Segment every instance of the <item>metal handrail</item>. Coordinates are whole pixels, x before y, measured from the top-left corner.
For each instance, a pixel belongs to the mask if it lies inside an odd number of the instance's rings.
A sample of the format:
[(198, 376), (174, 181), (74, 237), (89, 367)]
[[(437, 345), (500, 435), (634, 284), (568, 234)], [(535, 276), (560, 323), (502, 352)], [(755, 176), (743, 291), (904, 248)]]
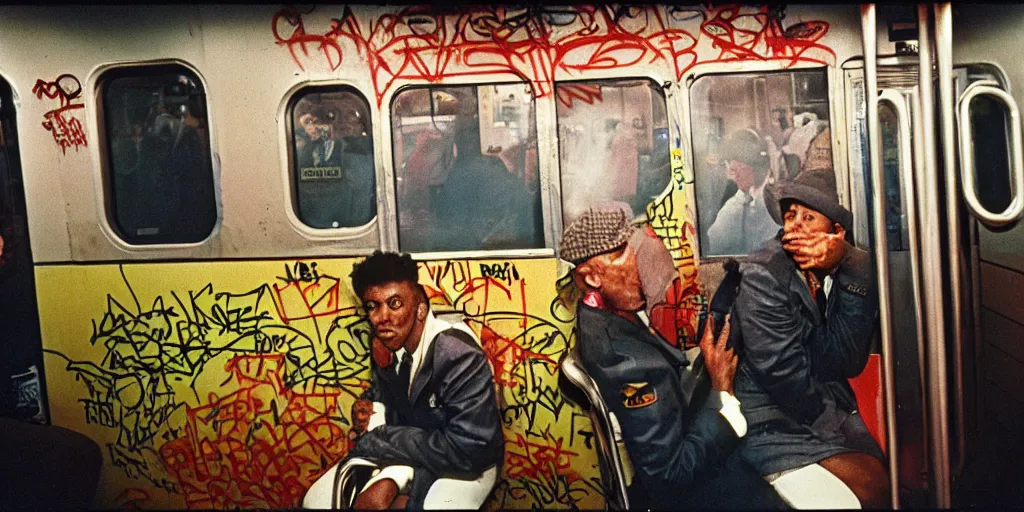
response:
[[(926, 321), (924, 315), (923, 278), (920, 271), (913, 275), (918, 278), (915, 286), (919, 292), (915, 299), (919, 305), (920, 317), (916, 326), (918, 330), (917, 349), (919, 368), (919, 382), (922, 395), (928, 390), (927, 369), (927, 360)], [(925, 174), (925, 158), (918, 156), (914, 161), (914, 170), (915, 180), (909, 183), (916, 197), (915, 202), (918, 208), (921, 208), (919, 191), (923, 188), (922, 178)], [(928, 447), (930, 431), (927, 427), (929, 423), (929, 409), (927, 400), (922, 400), (921, 414), (923, 431), (922, 446)], [(923, 133), (923, 117), (920, 108), (913, 108), (913, 133)], [(917, 254), (917, 268), (921, 270), (921, 225), (918, 224), (914, 238), (917, 243), (913, 246)], [(922, 137), (913, 137), (914, 155), (924, 155), (924, 142)], [(923, 467), (928, 469), (930, 463), (929, 450), (925, 448), (922, 452)], [(912, 262), (914, 254), (912, 251)]]
[(954, 413), (957, 447), (954, 473), (959, 475), (965, 463), (966, 444), (964, 402), (963, 327), (963, 282), (961, 264), (960, 202), (956, 172), (952, 65), (952, 24), (951, 3), (945, 2), (934, 6), (935, 24), (935, 35), (941, 123), (943, 173), (946, 178), (946, 205), (948, 244), (950, 293), (952, 298), (953, 362), (955, 396)]
[(898, 440), (896, 435), (894, 361), (892, 334), (888, 262), (887, 233), (885, 218), (885, 185), (881, 162), (880, 134), (878, 112), (877, 68), (876, 63), (877, 45), (876, 13), (874, 4), (861, 5), (862, 40), (865, 62), (865, 93), (869, 157), (872, 182), (873, 199), (874, 245), (878, 284), (879, 314), (880, 318), (886, 425), (887, 429), (891, 505), (895, 509), (899, 509), (899, 487)]
[[(938, 222), (921, 224), (922, 271), (927, 338), (929, 342), (927, 364), (929, 411), (929, 428), (932, 507), (949, 508), (951, 504), (949, 452), (948, 399), (944, 318), (944, 312), (942, 240)], [(938, 173), (935, 156), (936, 152), (932, 63), (932, 41), (929, 20), (930, 4), (917, 4), (920, 73), (919, 84), (920, 91), (918, 107), (922, 116), (922, 133), (924, 154), (918, 156), (924, 159), (925, 172), (919, 183), (923, 219), (939, 219), (939, 202)]]
[[(906, 105), (907, 97), (894, 90), (888, 89), (882, 91), (878, 98), (880, 102), (890, 103), (897, 114), (900, 143), (899, 151), (900, 159), (900, 178), (906, 205), (911, 272), (917, 347), (919, 362), (918, 380), (922, 390), (926, 389), (925, 368), (925, 333), (923, 303), (920, 276), (921, 262), (917, 207), (917, 201), (914, 182), (915, 168), (913, 154), (920, 151), (920, 139), (914, 146), (911, 131), (911, 117)], [(927, 407), (923, 403), (922, 412), (923, 425), (927, 425)], [(919, 126), (919, 114), (915, 116), (914, 125)], [(927, 452), (925, 452), (925, 463), (927, 466)]]
[[(959, 100), (958, 111), (958, 121), (960, 132), (960, 143), (961, 161), (960, 172), (964, 190), (964, 198), (969, 210), (980, 221), (992, 227), (1004, 226), (1016, 222), (1024, 215), (1024, 148), (1022, 148), (1022, 132), (1019, 108), (1011, 95), (999, 87), (997, 82), (989, 80), (975, 82), (968, 86)], [(970, 105), (974, 98), (982, 95), (989, 96), (1001, 101), (1006, 107), (1010, 116), (1010, 135), (1007, 142), (1011, 150), (1010, 170), (1013, 199), (1002, 213), (989, 212), (981, 203), (977, 195), (976, 174), (970, 112)]]

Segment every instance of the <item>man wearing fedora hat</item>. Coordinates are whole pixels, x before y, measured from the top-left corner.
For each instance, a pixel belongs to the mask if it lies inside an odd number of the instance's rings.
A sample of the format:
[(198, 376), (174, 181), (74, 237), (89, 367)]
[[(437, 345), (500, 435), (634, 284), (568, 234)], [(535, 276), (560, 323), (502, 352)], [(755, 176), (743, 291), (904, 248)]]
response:
[(773, 220), (768, 211), (763, 194), (764, 186), (770, 170), (770, 159), (767, 144), (752, 129), (741, 129), (730, 134), (723, 143), (722, 156), (727, 166), (726, 175), (738, 188), (737, 192), (724, 203), (707, 232), (707, 245), (705, 253), (712, 255), (745, 255), (757, 249), (767, 240), (775, 236), (779, 229), (779, 223)]
[(732, 315), (733, 344), (742, 348), (735, 388), (750, 429), (741, 449), (744, 456), (793, 506), (819, 508), (888, 507), (889, 489), (883, 454), (858, 413), (856, 400), (847, 379), (858, 375), (867, 364), (878, 308), (872, 262), (868, 253), (849, 244), (844, 237), (852, 222), (852, 214), (838, 202), (832, 169), (800, 173), (794, 181), (766, 188), (770, 214), (784, 226), (781, 235), (770, 240), (741, 267), (742, 278)]
[(728, 326), (715, 342), (713, 325), (705, 329), (701, 345), (712, 388), (706, 400), (691, 404), (683, 383), (688, 363), (685, 353), (670, 345), (641, 319), (648, 297), (663, 297), (676, 272), (666, 247), (652, 232), (632, 226), (629, 205), (617, 203), (589, 209), (566, 229), (560, 245), (560, 257), (576, 265), (572, 279), (581, 299), (577, 307), (577, 340), (574, 350), (581, 364), (598, 385), (601, 395), (618, 421), (635, 476), (629, 487), (630, 507), (664, 509), (695, 508), (782, 509), (784, 504), (773, 490), (749, 465), (744, 464), (735, 450), (746, 431), (746, 423), (732, 391), (737, 359), (732, 350), (726, 348)]

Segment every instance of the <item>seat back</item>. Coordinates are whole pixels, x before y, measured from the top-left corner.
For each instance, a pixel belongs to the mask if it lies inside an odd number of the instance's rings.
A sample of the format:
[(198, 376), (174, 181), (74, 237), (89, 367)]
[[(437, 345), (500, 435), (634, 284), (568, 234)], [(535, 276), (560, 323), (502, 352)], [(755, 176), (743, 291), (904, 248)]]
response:
[(560, 365), (561, 371), (559, 386), (564, 395), (571, 401), (577, 404), (588, 414), (593, 426), (602, 478), (606, 492), (606, 501), (609, 508), (615, 510), (629, 510), (625, 462), (617, 447), (614, 419), (601, 396), (598, 386), (582, 367), (571, 350)]

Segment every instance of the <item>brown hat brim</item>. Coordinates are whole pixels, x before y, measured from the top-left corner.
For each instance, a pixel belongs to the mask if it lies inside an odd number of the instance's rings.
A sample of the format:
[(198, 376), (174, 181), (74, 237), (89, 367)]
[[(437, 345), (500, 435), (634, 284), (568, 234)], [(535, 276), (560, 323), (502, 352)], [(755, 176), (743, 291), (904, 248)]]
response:
[(769, 184), (764, 190), (765, 203), (773, 220), (780, 225), (784, 225), (781, 208), (781, 202), (788, 200), (797, 201), (823, 214), (832, 221), (840, 224), (848, 232), (852, 230), (853, 222), (852, 213), (833, 198), (814, 187), (792, 182), (776, 184)]

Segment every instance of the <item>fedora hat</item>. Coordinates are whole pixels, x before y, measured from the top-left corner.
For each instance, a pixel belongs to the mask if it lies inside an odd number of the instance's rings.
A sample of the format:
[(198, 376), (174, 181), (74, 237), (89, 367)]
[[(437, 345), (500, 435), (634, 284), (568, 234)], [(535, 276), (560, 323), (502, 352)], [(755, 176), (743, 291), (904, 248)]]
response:
[(836, 188), (836, 178), (832, 168), (824, 168), (819, 170), (802, 172), (793, 180), (788, 182), (774, 183), (766, 186), (764, 193), (765, 197), (765, 203), (773, 220), (783, 226), (782, 203), (789, 201), (795, 201), (803, 204), (821, 213), (834, 222), (839, 224), (847, 231), (851, 231), (853, 223), (853, 217), (850, 211), (839, 203)]

